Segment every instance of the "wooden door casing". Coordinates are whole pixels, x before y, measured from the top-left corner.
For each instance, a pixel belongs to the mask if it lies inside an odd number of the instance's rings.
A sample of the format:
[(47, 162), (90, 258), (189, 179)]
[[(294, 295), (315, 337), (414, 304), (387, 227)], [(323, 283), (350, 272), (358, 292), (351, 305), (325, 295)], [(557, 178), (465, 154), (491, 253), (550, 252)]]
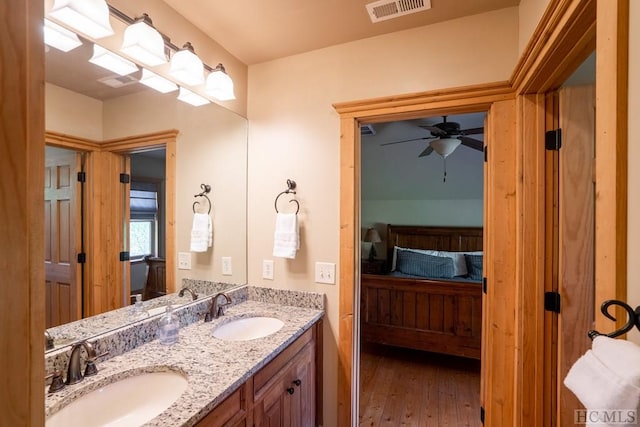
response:
[(80, 154), (72, 151), (60, 150), (49, 150), (46, 158), (44, 179), (45, 199), (44, 207), (45, 247), (46, 326), (48, 328), (79, 319), (81, 315), (81, 276), (78, 270), (77, 256), (80, 236), (80, 220), (79, 185), (76, 174), (80, 171)]

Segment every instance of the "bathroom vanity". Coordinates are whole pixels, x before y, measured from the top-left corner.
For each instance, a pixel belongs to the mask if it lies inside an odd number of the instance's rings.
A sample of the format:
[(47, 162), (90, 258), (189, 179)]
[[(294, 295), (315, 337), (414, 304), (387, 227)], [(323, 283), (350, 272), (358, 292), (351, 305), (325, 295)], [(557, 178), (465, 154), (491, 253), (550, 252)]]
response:
[[(149, 340), (129, 350), (107, 360), (97, 359), (98, 374), (54, 393), (47, 393), (45, 403), (47, 423), (63, 415), (66, 407), (72, 405), (84, 396), (125, 379), (135, 381), (149, 373), (166, 372), (186, 378), (186, 389), (161, 412), (143, 422), (145, 426), (313, 426), (321, 424), (322, 370), (322, 319), (324, 315), (324, 298), (322, 294), (271, 289), (246, 286), (229, 293), (234, 303), (218, 318), (206, 323), (199, 317), (208, 308), (211, 298), (207, 298), (176, 310), (183, 324), (177, 344), (167, 346), (161, 345), (157, 339)], [(277, 319), (283, 323), (279, 330), (258, 338), (235, 340), (233, 333), (222, 339), (212, 336), (215, 330), (225, 325), (257, 317)], [(130, 340), (152, 332), (152, 324), (137, 325), (128, 325), (128, 339), (120, 332), (119, 339)], [(162, 393), (160, 387), (148, 391), (148, 399), (153, 400)], [(47, 361), (48, 370), (60, 363), (65, 357), (58, 357), (58, 362)], [(92, 340), (101, 352), (101, 336)], [(122, 409), (105, 407), (100, 409), (106, 413)]]

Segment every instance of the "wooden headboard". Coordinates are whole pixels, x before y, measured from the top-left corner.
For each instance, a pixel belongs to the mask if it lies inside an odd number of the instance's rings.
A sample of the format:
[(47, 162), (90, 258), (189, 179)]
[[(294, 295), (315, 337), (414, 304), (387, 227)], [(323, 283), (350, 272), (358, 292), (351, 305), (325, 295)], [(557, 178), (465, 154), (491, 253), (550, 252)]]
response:
[(448, 251), (479, 251), (483, 250), (483, 227), (441, 227), (397, 225), (387, 224), (387, 259), (392, 259), (394, 246), (406, 248), (443, 250)]

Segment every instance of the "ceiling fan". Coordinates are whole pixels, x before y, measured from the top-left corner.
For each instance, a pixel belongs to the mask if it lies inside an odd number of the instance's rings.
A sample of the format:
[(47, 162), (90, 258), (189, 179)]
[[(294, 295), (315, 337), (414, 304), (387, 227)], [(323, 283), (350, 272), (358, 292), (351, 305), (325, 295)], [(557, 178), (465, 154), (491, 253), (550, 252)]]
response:
[(418, 126), (429, 131), (431, 136), (396, 141), (380, 144), (383, 146), (421, 140), (431, 140), (429, 144), (419, 155), (419, 157), (429, 156), (433, 151), (445, 158), (449, 155), (461, 144), (478, 151), (483, 151), (484, 143), (478, 139), (472, 138), (466, 135), (475, 135), (484, 133), (484, 127), (465, 129), (460, 129), (460, 124), (456, 122), (447, 122), (447, 116), (443, 116), (443, 122), (432, 125), (420, 125)]

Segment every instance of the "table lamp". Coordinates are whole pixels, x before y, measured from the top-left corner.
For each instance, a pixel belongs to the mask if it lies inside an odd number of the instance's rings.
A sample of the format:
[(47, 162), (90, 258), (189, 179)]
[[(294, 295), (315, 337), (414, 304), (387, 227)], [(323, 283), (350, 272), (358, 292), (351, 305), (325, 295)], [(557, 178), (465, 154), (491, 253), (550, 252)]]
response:
[(368, 257), (369, 260), (374, 260), (376, 256), (375, 244), (382, 242), (382, 240), (378, 232), (375, 228), (369, 228), (366, 233), (364, 237), (364, 241), (371, 243), (371, 245)]

